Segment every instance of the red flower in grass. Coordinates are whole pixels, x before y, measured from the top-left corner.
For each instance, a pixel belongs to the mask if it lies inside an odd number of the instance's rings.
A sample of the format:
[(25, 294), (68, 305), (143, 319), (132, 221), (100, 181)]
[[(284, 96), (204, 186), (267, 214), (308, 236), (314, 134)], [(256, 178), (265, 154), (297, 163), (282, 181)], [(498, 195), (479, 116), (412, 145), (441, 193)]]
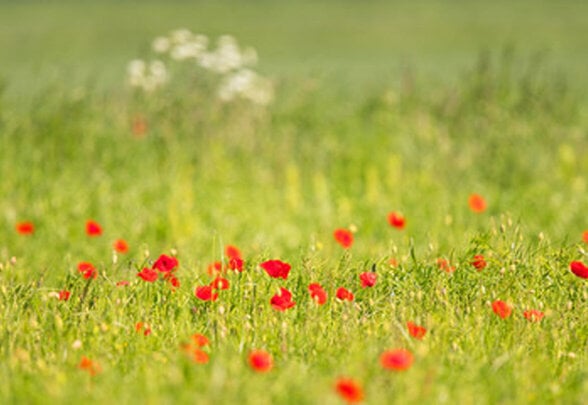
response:
[(414, 338), (420, 340), (424, 337), (427, 331), (424, 327), (418, 325), (411, 322), (407, 322), (407, 328), (410, 335)]
[(206, 346), (209, 344), (209, 339), (205, 336), (201, 334), (197, 333), (196, 333), (191, 336), (191, 337), (193, 344), (198, 348)]
[(472, 262), (471, 260), (471, 265), (477, 269), (479, 271), (483, 270), (487, 265), (487, 263), (483, 255), (475, 255), (473, 258)]
[(120, 280), (122, 281), (118, 281), (116, 284), (117, 287), (121, 287), (128, 286), (130, 284), (129, 281), (125, 280)]
[(508, 318), (512, 313), (512, 309), (506, 302), (499, 300), (497, 300), (492, 303), (492, 308), (495, 314), (501, 318), (504, 319)]
[(350, 291), (343, 287), (339, 287), (336, 291), (336, 297), (340, 300), (345, 301), (345, 300), (349, 301), (353, 301), (354, 299), (354, 294)]
[(448, 260), (447, 260), (443, 258), (438, 258), (437, 261), (437, 265), (439, 269), (444, 271), (448, 273), (451, 273), (455, 271), (455, 266), (451, 266)]
[(545, 314), (541, 311), (534, 309), (530, 310), (523, 311), (523, 315), (528, 321), (533, 322), (537, 322), (541, 321)]
[(359, 383), (354, 380), (350, 378), (339, 378), (335, 384), (335, 391), (342, 399), (348, 403), (358, 403), (363, 401), (364, 397), (364, 393), (363, 389)]
[(398, 371), (404, 371), (410, 368), (414, 360), (414, 358), (411, 352), (405, 349), (396, 349), (394, 350), (385, 351), (380, 357), (380, 362), (382, 367), (389, 370)]
[(311, 297), (317, 304), (322, 305), (326, 303), (327, 298), (327, 294), (326, 292), (320, 284), (316, 283), (311, 283), (308, 287), (309, 292)]
[(396, 212), (392, 212), (388, 214), (388, 221), (391, 226), (397, 229), (401, 230), (405, 228), (406, 224), (406, 219), (400, 214)]
[(137, 333), (143, 333), (144, 336), (148, 336), (151, 335), (152, 331), (149, 325), (145, 324), (142, 322), (137, 322), (135, 325), (135, 329)]
[(192, 354), (192, 359), (195, 363), (200, 364), (207, 364), (209, 361), (209, 355), (205, 352), (204, 351), (199, 349), (195, 349)]
[(296, 303), (292, 301), (292, 296), (291, 292), (284, 288), (280, 288), (280, 293), (273, 296), (270, 301), (271, 306), (276, 310), (280, 311), (284, 311), (293, 307)]
[(285, 281), (288, 277), (288, 275), (291, 268), (290, 264), (283, 262), (279, 260), (270, 260), (259, 264), (267, 273), (270, 277), (275, 278), (283, 278)]
[(354, 240), (353, 235), (350, 230), (344, 229), (339, 229), (335, 230), (333, 235), (335, 239), (343, 248), (347, 249), (351, 247), (352, 245)]
[(61, 301), (68, 301), (70, 297), (71, 294), (70, 291), (64, 290), (60, 290), (59, 293), (58, 299)]
[(15, 228), (17, 232), (18, 233), (22, 235), (30, 235), (34, 233), (34, 224), (31, 222), (26, 221), (28, 222), (20, 222), (16, 224)]
[(99, 223), (93, 220), (88, 220), (86, 223), (86, 234), (91, 237), (96, 237), (101, 235), (102, 233), (102, 228)]
[(242, 272), (243, 270), (244, 263), (243, 259), (239, 258), (240, 257), (236, 257), (234, 258), (230, 258), (228, 264), (229, 269), (235, 271)]
[(481, 195), (475, 194), (471, 194), (468, 199), (468, 203), (471, 210), (476, 213), (481, 213), (485, 211), (487, 207), (486, 201), (485, 200)]
[(221, 276), (217, 276), (210, 284), (212, 288), (219, 290), (227, 290), (229, 287), (229, 281)]
[(184, 343), (180, 346), (185, 352), (189, 356), (193, 362), (200, 364), (204, 364), (208, 363), (209, 359), (209, 355), (204, 351), (201, 348), (209, 344), (208, 338), (201, 334), (197, 333), (191, 336), (192, 343)]
[(152, 269), (160, 270), (160, 272), (169, 272), (173, 270), (178, 266), (179, 262), (175, 257), (171, 257), (163, 254), (153, 263)]
[(164, 278), (165, 282), (166, 280), (172, 288), (173, 289), (179, 288), (180, 286), (180, 282), (179, 280), (173, 273), (169, 272), (170, 273), (165, 273)]
[(207, 271), (208, 275), (210, 276), (214, 276), (215, 274), (222, 273), (222, 263), (219, 261), (215, 261), (208, 266)]
[(254, 350), (249, 353), (248, 358), (249, 364), (251, 368), (255, 371), (260, 373), (267, 372), (271, 370), (273, 366), (273, 359), (270, 353), (263, 350)]
[(228, 259), (228, 268), (235, 271), (242, 272), (243, 270), (244, 261), (243, 261), (240, 250), (236, 247), (231, 245), (227, 245), (225, 249), (225, 254)]
[(588, 267), (581, 262), (579, 261), (574, 261), (570, 263), (570, 269), (572, 273), (581, 278), (588, 279)]
[(78, 272), (82, 274), (84, 279), (96, 279), (98, 275), (98, 273), (94, 266), (91, 263), (87, 262), (79, 262), (77, 268), (78, 266)]
[(377, 273), (373, 272), (364, 272), (359, 275), (359, 276), (361, 283), (362, 288), (372, 287), (376, 284), (377, 278)]
[(155, 270), (147, 268), (143, 268), (141, 272), (137, 273), (137, 276), (143, 279), (144, 281), (149, 282), (155, 282), (158, 278), (159, 274)]
[(83, 356), (78, 366), (81, 369), (88, 372), (91, 376), (94, 376), (100, 372), (101, 372), (101, 369), (99, 365), (95, 362), (88, 358), (84, 356)]
[(225, 253), (226, 257), (230, 259), (237, 258), (241, 258), (242, 256), (240, 250), (236, 247), (231, 245), (227, 245), (225, 249)]
[(137, 138), (141, 138), (145, 136), (148, 130), (148, 125), (146, 120), (143, 116), (139, 115), (136, 115), (133, 120), (132, 123), (132, 134)]
[(218, 293), (214, 293), (213, 287), (209, 285), (205, 286), (198, 286), (195, 291), (195, 294), (197, 298), (203, 301), (216, 301), (218, 298)]
[(583, 232), (582, 238), (585, 243), (588, 243), (588, 230), (587, 230)]
[(126, 241), (122, 239), (117, 239), (113, 244), (113, 249), (117, 252), (122, 254), (126, 254), (128, 252), (129, 248), (129, 247)]

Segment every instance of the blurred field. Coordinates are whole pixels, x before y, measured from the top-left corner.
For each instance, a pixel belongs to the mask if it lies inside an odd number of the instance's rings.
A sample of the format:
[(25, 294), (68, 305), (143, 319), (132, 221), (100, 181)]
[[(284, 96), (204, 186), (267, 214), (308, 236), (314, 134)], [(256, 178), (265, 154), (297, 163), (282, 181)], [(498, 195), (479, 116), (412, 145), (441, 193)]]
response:
[(89, 81), (107, 89), (118, 88), (126, 62), (148, 46), (148, 40), (178, 27), (184, 27), (213, 36), (227, 33), (235, 35), (242, 43), (255, 45), (262, 56), (264, 72), (274, 76), (293, 75), (337, 76), (346, 88), (356, 89), (385, 80), (393, 82), (405, 68), (433, 82), (454, 80), (474, 59), (481, 50), (497, 51), (506, 46), (513, 46), (526, 54), (546, 53), (549, 63), (564, 71), (576, 87), (587, 88), (585, 68), (588, 64), (588, 45), (584, 39), (588, 36), (588, 4), (583, 1), (446, 1), (366, 1), (273, 1), (235, 2), (219, 1), (124, 2), (105, 1), (95, 2), (3, 2), (0, 7), (0, 76), (8, 81), (10, 95), (28, 94), (51, 81), (67, 80), (71, 84)]
[[(571, 271), (571, 261), (588, 262), (588, 129), (585, 67), (588, 62), (587, 2), (332, 2), (139, 2), (0, 3), (0, 76), (5, 86), (0, 103), (0, 356), (0, 403), (287, 403), (343, 403), (333, 386), (342, 375), (354, 379), (365, 390), (365, 403), (535, 404), (583, 404), (588, 396), (588, 282)], [(273, 79), (276, 100), (267, 107), (241, 100), (222, 102), (216, 95), (214, 77), (170, 62), (174, 82), (149, 94), (127, 86), (126, 64), (136, 57), (147, 58), (152, 39), (180, 26), (215, 37), (228, 32), (259, 52), (259, 70)], [(223, 272), (230, 284), (214, 303), (196, 298), (196, 288), (211, 284), (210, 264), (229, 261), (226, 245), (238, 245), (244, 260), (243, 272)], [(150, 284), (136, 275), (164, 253), (177, 257), (179, 287), (161, 278)], [(406, 372), (383, 369), (379, 356), (396, 347), (410, 350), (415, 361)], [(183, 346), (196, 332), (209, 338), (208, 363), (200, 364)], [(259, 348), (273, 355), (274, 369), (265, 374), (256, 373), (248, 363), (248, 353)], [(278, 258), (293, 265), (288, 280), (270, 278), (259, 264)], [(269, 303), (281, 287), (291, 291), (296, 305), (282, 313)], [(352, 229), (355, 242), (346, 251), (334, 240), (334, 229)], [(321, 307), (309, 296), (309, 283), (320, 283), (329, 296)], [(483, 196), (488, 208), (475, 213), (467, 202), (472, 193)], [(362, 272), (377, 272), (377, 284), (363, 289), (358, 277)], [(407, 331), (407, 321), (423, 325), (428, 331), (421, 341)], [(406, 227), (397, 230), (386, 219), (392, 211), (406, 216)], [(89, 218), (99, 222), (104, 232), (91, 238), (84, 229)], [(513, 310), (503, 320), (491, 306), (501, 299)], [(96, 267), (96, 279), (84, 277), (77, 266), (88, 261)], [(356, 294), (352, 302), (334, 298), (339, 286)], [(128, 241), (128, 253), (113, 251), (114, 240)], [(524, 313), (539, 310), (545, 318), (532, 323)], [(17, 230), (23, 220), (35, 225), (31, 234)], [(488, 265), (480, 270), (472, 263), (481, 254)], [(84, 356), (99, 365), (99, 372), (87, 366)], [(71, 294), (68, 300), (58, 298), (63, 290)]]

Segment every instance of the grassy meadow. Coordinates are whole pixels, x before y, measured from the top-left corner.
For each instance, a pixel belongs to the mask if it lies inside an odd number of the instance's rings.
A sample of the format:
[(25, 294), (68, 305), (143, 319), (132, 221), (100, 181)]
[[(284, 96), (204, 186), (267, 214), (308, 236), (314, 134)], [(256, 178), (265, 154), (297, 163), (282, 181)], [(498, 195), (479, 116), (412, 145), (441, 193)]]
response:
[[(588, 83), (584, 70), (588, 60), (588, 4), (580, 1), (523, 1), (517, 2), (333, 2), (113, 2), (0, 2), (0, 393), (0, 403), (166, 403), (231, 404), (297, 403), (584, 404), (588, 393), (588, 266)], [(273, 102), (261, 106), (244, 99), (224, 101), (217, 96), (218, 77), (168, 57), (169, 82), (148, 93), (128, 85), (127, 64), (135, 58), (153, 58), (152, 40), (182, 26), (212, 39), (226, 33), (258, 51), (257, 70), (273, 84)], [(274, 259), (290, 264), (291, 272), (276, 278), (266, 263)], [(250, 357), (259, 351), (271, 355), (271, 369), (265, 369)], [(402, 365), (385, 360), (399, 348), (410, 354)], [(177, 266), (161, 268), (160, 254), (177, 259)], [(327, 297), (324, 303), (308, 285), (319, 283)], [(425, 328), (424, 336), (406, 324), (410, 322)], [(340, 287), (352, 292), (353, 298), (341, 296)], [(285, 303), (282, 288), (293, 294)]]

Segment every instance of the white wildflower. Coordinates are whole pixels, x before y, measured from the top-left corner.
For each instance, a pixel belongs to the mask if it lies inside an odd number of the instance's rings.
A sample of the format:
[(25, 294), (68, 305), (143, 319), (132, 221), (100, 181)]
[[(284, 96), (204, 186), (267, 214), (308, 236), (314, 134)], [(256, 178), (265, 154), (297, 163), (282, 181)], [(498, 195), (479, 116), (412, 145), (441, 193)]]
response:
[(273, 89), (270, 81), (260, 76), (251, 70), (247, 69), (243, 69), (231, 75), (226, 77), (219, 88), (218, 93), (219, 98), (224, 101), (230, 101), (238, 97), (244, 98), (261, 105), (266, 105), (273, 99)]
[(148, 64), (144, 61), (140, 60), (132, 60), (128, 66), (128, 72), (129, 84), (134, 87), (138, 87), (148, 92), (157, 89), (166, 83), (168, 79), (167, 69), (162, 61), (156, 60)]
[(170, 37), (171, 41), (176, 44), (179, 44), (184, 43), (188, 41), (192, 38), (193, 35), (191, 31), (187, 29), (179, 29), (171, 32)]
[(170, 41), (168, 38), (164, 37), (158, 37), (156, 38), (155, 38), (152, 44), (152, 49), (157, 53), (165, 53), (169, 51), (170, 47)]

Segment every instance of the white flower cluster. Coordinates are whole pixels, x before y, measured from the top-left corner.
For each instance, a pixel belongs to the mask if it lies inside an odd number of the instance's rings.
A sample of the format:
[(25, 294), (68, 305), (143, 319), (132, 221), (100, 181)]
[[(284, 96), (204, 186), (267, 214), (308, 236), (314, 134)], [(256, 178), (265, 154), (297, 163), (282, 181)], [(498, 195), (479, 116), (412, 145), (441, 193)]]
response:
[(158, 60), (151, 61), (150, 63), (146, 63), (145, 61), (136, 59), (130, 62), (127, 69), (130, 86), (142, 88), (145, 92), (150, 92), (164, 85), (168, 80), (168, 75), (166, 67), (162, 61)]
[[(207, 36), (193, 33), (186, 29), (179, 29), (171, 32), (168, 36), (155, 38), (152, 44), (153, 51), (161, 56), (168, 55), (172, 60), (180, 62), (195, 62), (196, 66), (221, 76), (217, 96), (225, 102), (240, 98), (262, 105), (268, 105), (273, 100), (273, 88), (272, 83), (252, 70), (258, 59), (256, 50), (250, 47), (241, 49), (233, 36), (225, 35), (218, 38), (215, 49), (208, 49), (209, 41)], [(169, 77), (164, 63), (160, 59), (149, 63), (139, 60), (130, 62), (128, 70), (130, 86), (141, 88), (146, 91), (151, 91), (161, 86), (167, 82)]]

